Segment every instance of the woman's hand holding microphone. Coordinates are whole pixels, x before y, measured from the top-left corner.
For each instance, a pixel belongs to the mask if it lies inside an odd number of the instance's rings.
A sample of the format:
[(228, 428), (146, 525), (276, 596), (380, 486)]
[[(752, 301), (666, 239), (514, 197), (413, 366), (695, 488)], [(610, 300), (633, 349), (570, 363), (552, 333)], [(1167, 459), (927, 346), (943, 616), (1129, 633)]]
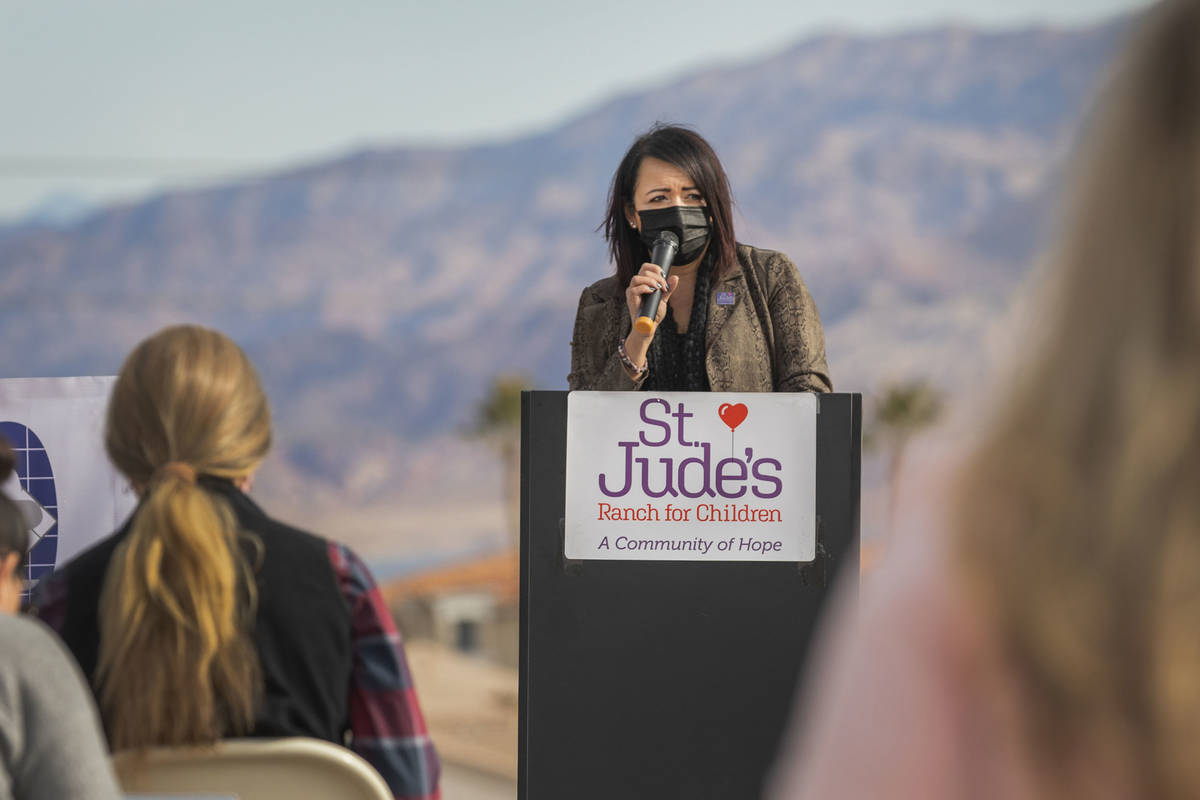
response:
[[(644, 297), (657, 290), (663, 291), (654, 319), (656, 329), (665, 317), (668, 299), (680, 281), (676, 275), (664, 279), (661, 267), (656, 264), (647, 262), (642, 265), (640, 270), (631, 280), (625, 294), (632, 324), (637, 322)], [(624, 341), (625, 352), (629, 359), (640, 371), (644, 371), (648, 349), (653, 338), (653, 332), (646, 334), (639, 332), (635, 326)]]

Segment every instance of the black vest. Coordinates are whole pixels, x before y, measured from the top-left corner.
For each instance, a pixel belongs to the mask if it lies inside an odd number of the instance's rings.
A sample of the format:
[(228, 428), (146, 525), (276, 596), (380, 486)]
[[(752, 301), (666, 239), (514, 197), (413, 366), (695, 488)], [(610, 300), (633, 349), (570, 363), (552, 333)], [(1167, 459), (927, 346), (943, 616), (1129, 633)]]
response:
[[(251, 565), (256, 563), (257, 611), (253, 636), (262, 670), (264, 690), (252, 737), (308, 736), (343, 744), (348, 724), (348, 696), (352, 671), (350, 611), (329, 558), (328, 541), (270, 519), (248, 496), (227, 482), (202, 478), (203, 487), (228, 501), (241, 528), (261, 540), (261, 557), (247, 549)], [(61, 568), (66, 587), (66, 614), (61, 631), (62, 637), (94, 688), (99, 645), (99, 600), (110, 558), (131, 527), (129, 523)]]

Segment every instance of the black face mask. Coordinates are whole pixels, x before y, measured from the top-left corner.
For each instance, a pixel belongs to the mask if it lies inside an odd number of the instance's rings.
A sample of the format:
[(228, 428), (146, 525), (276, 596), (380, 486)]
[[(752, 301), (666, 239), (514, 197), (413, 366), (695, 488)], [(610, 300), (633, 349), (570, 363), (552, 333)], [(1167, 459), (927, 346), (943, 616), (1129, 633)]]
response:
[(681, 264), (689, 264), (701, 255), (710, 238), (710, 225), (707, 214), (707, 208), (702, 206), (674, 206), (665, 208), (637, 211), (641, 221), (640, 238), (648, 249), (652, 249), (659, 233), (665, 230), (671, 230), (679, 238), (679, 250), (674, 262)]

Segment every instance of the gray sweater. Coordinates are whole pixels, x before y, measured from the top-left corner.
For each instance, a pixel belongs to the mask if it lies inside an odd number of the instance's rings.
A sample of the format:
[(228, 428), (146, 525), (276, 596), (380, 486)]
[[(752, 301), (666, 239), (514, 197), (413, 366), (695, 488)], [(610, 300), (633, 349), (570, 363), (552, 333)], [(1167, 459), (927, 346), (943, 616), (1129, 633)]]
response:
[(54, 634), (38, 621), (0, 613), (0, 800), (118, 800), (121, 796), (113, 775), (91, 696), (74, 661)]

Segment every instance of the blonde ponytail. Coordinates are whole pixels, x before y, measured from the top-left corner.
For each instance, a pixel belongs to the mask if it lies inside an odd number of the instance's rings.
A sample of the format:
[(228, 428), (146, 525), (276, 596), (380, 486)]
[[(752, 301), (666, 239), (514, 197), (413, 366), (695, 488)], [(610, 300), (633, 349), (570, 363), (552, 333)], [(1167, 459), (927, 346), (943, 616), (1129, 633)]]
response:
[(190, 325), (166, 329), (135, 348), (121, 371), (110, 405), (105, 442), (111, 458), (143, 496), (127, 535), (113, 555), (100, 598), (100, 651), (96, 678), (103, 719), (113, 750), (204, 743), (251, 730), (261, 690), (261, 672), (249, 633), (255, 605), (255, 583), (238, 541), (242, 535), (225, 500), (196, 482), (197, 474), (232, 480), (244, 478), (257, 466), (269, 446), (269, 410), (251, 365), (234, 343), (217, 332)]

